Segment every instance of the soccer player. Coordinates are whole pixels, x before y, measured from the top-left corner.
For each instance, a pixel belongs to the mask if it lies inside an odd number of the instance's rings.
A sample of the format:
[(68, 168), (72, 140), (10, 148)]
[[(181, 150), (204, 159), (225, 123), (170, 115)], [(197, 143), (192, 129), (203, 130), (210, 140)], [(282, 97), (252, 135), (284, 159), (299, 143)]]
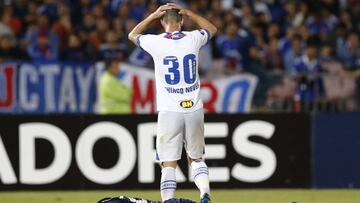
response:
[[(160, 6), (157, 10), (137, 25), (129, 34), (129, 39), (138, 46), (149, 53), (154, 59), (157, 96), (157, 103), (158, 117), (156, 146), (157, 158), (162, 168), (161, 182), (160, 186), (162, 202), (173, 199), (176, 188), (176, 183), (175, 170), (177, 166), (177, 160), (181, 159), (182, 148), (185, 147), (195, 184), (199, 188), (200, 192), (201, 203), (206, 203), (210, 202), (210, 194), (208, 168), (203, 159), (204, 147), (204, 119), (203, 104), (200, 98), (200, 84), (198, 70), (199, 49), (207, 43), (210, 39), (217, 32), (217, 28), (207, 20), (191, 11), (183, 8), (173, 3)], [(152, 22), (159, 19), (166, 32), (158, 35), (148, 34), (142, 34)], [(187, 32), (181, 30), (183, 22), (183, 16), (187, 16), (197, 24), (201, 29)]]

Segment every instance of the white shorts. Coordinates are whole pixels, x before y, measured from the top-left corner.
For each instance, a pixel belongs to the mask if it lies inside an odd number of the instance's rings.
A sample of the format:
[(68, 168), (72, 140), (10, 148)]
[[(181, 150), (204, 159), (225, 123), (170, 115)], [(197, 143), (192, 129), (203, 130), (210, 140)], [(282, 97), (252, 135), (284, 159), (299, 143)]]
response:
[(157, 155), (156, 159), (160, 162), (175, 161), (181, 159), (182, 150), (183, 146), (184, 146), (188, 156), (193, 159), (201, 159), (204, 153), (204, 148), (205, 144), (204, 139), (204, 113), (202, 108), (198, 110), (193, 112), (186, 113), (180, 112), (164, 112), (166, 111), (159, 112), (158, 117), (157, 132), (156, 147)]

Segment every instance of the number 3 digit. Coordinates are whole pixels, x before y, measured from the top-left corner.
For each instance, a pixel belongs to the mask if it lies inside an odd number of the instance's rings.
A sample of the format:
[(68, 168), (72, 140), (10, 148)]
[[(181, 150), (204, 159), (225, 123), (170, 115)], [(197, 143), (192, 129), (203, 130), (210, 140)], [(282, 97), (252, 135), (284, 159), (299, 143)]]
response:
[(172, 85), (177, 84), (179, 83), (180, 79), (180, 73), (178, 69), (179, 67), (179, 65), (177, 57), (173, 56), (166, 56), (163, 61), (164, 65), (169, 65), (171, 61), (172, 65), (168, 70), (170, 71), (168, 72), (173, 74), (167, 74), (165, 75), (165, 79), (167, 83)]

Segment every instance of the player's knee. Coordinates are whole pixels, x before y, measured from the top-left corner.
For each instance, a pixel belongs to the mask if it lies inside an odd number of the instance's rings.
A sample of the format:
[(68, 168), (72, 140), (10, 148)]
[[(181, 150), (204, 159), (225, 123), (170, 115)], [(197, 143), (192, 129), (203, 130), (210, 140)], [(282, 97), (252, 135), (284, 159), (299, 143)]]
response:
[(204, 160), (201, 158), (197, 158), (199, 159), (191, 159), (193, 163), (194, 162), (202, 162)]
[(203, 160), (203, 158), (198, 158), (194, 159), (189, 156), (187, 156), (188, 163), (190, 166), (192, 162), (202, 162)]
[(171, 167), (176, 168), (177, 164), (177, 161), (170, 161), (168, 162), (164, 162), (160, 163), (160, 166), (163, 168), (167, 167)]

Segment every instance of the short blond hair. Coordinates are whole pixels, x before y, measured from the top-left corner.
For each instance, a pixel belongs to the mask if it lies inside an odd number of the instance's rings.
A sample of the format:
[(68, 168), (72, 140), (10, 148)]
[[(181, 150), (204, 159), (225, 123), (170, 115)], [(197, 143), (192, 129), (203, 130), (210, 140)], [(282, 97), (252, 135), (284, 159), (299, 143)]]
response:
[(177, 23), (181, 21), (182, 20), (182, 16), (183, 15), (179, 14), (179, 10), (177, 9), (171, 8), (173, 9), (166, 10), (166, 12), (162, 17), (161, 19), (166, 23), (172, 22), (176, 22)]

